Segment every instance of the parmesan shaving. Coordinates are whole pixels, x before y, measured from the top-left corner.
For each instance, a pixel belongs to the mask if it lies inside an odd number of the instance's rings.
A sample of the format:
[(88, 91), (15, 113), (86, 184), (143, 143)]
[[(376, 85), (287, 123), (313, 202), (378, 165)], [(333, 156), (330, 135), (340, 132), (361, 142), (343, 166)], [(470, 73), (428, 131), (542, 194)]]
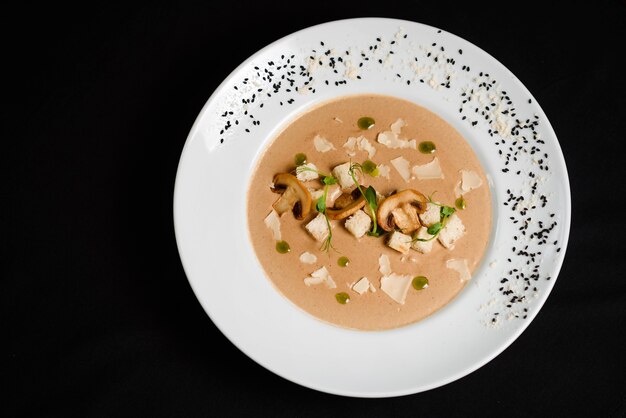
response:
[(356, 155), (356, 151), (364, 151), (368, 153), (368, 158), (373, 158), (376, 153), (376, 148), (370, 143), (368, 139), (363, 136), (357, 137), (349, 137), (346, 141), (343, 146), (346, 149), (346, 153), (350, 156)]
[(459, 273), (459, 278), (461, 282), (465, 282), (471, 280), (471, 275), (469, 269), (468, 264), (466, 259), (450, 259), (446, 261), (446, 267), (450, 269), (454, 270)]
[(308, 252), (305, 252), (300, 255), (299, 259), (302, 263), (307, 264), (313, 264), (317, 261), (317, 257), (313, 254)]
[(409, 165), (409, 161), (401, 156), (390, 161), (391, 163), (398, 172), (403, 179), (408, 183), (411, 177)]
[(365, 151), (367, 152), (370, 159), (373, 158), (376, 153), (376, 148), (364, 137), (360, 137), (360, 138), (357, 145), (358, 145), (359, 150)]
[(390, 261), (387, 255), (383, 254), (379, 257), (379, 270), (382, 275), (386, 276), (392, 273)]
[(474, 171), (468, 170), (461, 170), (461, 190), (464, 194), (474, 189), (479, 188), (482, 184), (482, 180), (478, 174)]
[(454, 188), (454, 193), (456, 198), (461, 197), (463, 193), (461, 186), (462, 181), (458, 181), (460, 182), (457, 182)]
[(390, 131), (384, 131), (379, 133), (377, 137), (377, 141), (382, 144), (389, 148), (396, 149), (402, 149), (406, 148), (417, 149), (417, 144), (415, 139), (408, 140), (399, 138), (400, 133), (402, 128), (407, 125), (403, 119), (399, 118), (390, 127)]
[(391, 131), (385, 131), (379, 133), (377, 137), (377, 141), (382, 144), (389, 148), (396, 149), (406, 149), (408, 148), (413, 149), (417, 149), (417, 144), (415, 139), (409, 140), (404, 140), (399, 138), (397, 134)]
[(392, 132), (397, 135), (399, 135), (401, 133), (401, 129), (405, 126), (407, 125), (405, 121), (403, 119), (399, 118), (390, 126), (391, 132)]
[(336, 288), (336, 285), (325, 266), (324, 266), (319, 269), (315, 271), (308, 277), (304, 279), (304, 283), (308, 286), (315, 285), (323, 283), (330, 289)]
[(423, 165), (417, 165), (412, 168), (413, 173), (419, 180), (436, 179), (443, 179), (444, 177), (439, 161), (436, 156), (431, 162)]
[(389, 166), (383, 165), (384, 164), (379, 164), (377, 167), (379, 171), (379, 176), (386, 178), (388, 181), (390, 178), (390, 170)]
[(363, 277), (353, 285), (352, 286), (352, 290), (353, 290), (360, 295), (364, 294), (365, 293), (370, 289), (371, 285), (367, 277)]
[(401, 275), (394, 273), (381, 277), (381, 290), (398, 303), (403, 305), (405, 302), (406, 296), (412, 280), (412, 276), (408, 275)]
[(316, 151), (324, 153), (336, 149), (334, 145), (329, 141), (325, 138), (317, 134), (314, 138), (314, 144)]
[(271, 230), (274, 240), (279, 241), (282, 239), (281, 236), (280, 226), (281, 226), (280, 222), (280, 218), (276, 211), (272, 210), (267, 216), (264, 220), (265, 225)]

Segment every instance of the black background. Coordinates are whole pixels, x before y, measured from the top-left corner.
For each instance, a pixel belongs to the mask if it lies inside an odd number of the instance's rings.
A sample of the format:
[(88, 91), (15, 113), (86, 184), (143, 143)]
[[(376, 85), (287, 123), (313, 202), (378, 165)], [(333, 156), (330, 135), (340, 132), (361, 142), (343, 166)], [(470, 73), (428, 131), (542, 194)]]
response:
[[(459, 7), (439, 2), (318, 2), (302, 4), (191, 3), (136, 5), (25, 6), (21, 11), (3, 12), (3, 67), (11, 73), (4, 78), (2, 223), (2, 326), (6, 330), (1, 374), (8, 387), (0, 404), (0, 415), (7, 416), (484, 416), (562, 416), (613, 417), (626, 416), (626, 292), (623, 200), (624, 176), (620, 146), (625, 139), (624, 72), (626, 9), (624, 2), (564, 3), (556, 13), (527, 3), (465, 4)], [(213, 90), (244, 59), (267, 44), (294, 31), (325, 21), (360, 16), (396, 17), (433, 25), (462, 37), (490, 53), (517, 75), (539, 101), (558, 135), (570, 174), (573, 209), (571, 236), (561, 274), (546, 304), (524, 333), (496, 359), (460, 380), (424, 393), (388, 399), (355, 399), (320, 393), (279, 378), (242, 354), (211, 323), (190, 289), (177, 254), (172, 217), (173, 188), (179, 156), (193, 121)]]

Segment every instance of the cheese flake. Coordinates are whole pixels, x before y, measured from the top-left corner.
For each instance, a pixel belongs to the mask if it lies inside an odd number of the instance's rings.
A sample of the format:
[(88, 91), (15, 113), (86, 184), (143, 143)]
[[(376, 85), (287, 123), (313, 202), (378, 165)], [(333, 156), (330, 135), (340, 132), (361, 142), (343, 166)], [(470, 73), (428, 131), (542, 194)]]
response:
[(432, 161), (426, 164), (422, 165), (417, 165), (412, 168), (413, 173), (419, 180), (436, 179), (443, 179), (444, 177), (439, 161), (436, 156)]
[(474, 189), (479, 188), (482, 184), (482, 180), (478, 174), (474, 171), (470, 170), (461, 170), (461, 190), (464, 194)]
[(382, 177), (386, 178), (388, 181), (390, 178), (390, 167), (382, 164), (379, 164), (377, 167), (379, 171), (379, 176)]
[(325, 138), (317, 134), (314, 138), (314, 146), (317, 151), (323, 153), (336, 149), (334, 145), (329, 141)]
[(363, 277), (353, 285), (352, 286), (352, 290), (353, 290), (360, 295), (364, 294), (365, 293), (369, 290), (371, 285), (367, 277)]
[(381, 290), (398, 303), (403, 305), (405, 302), (406, 296), (412, 280), (412, 276), (408, 275), (403, 275), (392, 273), (381, 278)]
[(357, 137), (349, 137), (346, 141), (343, 146), (346, 150), (346, 153), (350, 156), (356, 155), (356, 151), (364, 151), (368, 153), (368, 158), (373, 158), (376, 153), (376, 149), (370, 142), (367, 138), (363, 136)]
[(450, 269), (454, 270), (459, 273), (459, 278), (461, 282), (465, 282), (471, 280), (471, 276), (468, 265), (467, 259), (450, 259), (446, 261), (446, 267)]
[(319, 269), (315, 271), (308, 277), (304, 279), (304, 283), (308, 286), (315, 285), (323, 283), (330, 289), (336, 288), (336, 285), (325, 266), (324, 266)]
[(391, 163), (405, 181), (405, 182), (409, 182), (411, 178), (410, 170), (409, 165), (409, 161), (404, 158), (405, 157), (400, 156), (390, 161)]
[(264, 220), (265, 225), (271, 230), (274, 240), (279, 241), (282, 239), (281, 236), (280, 226), (281, 226), (280, 222), (280, 218), (276, 211), (272, 210), (267, 216)]
[(392, 124), (391, 124), (390, 128), (391, 132), (396, 133), (394, 134), (398, 135), (401, 133), (401, 129), (405, 126), (407, 126), (406, 122), (403, 119), (399, 118)]
[(313, 264), (318, 261), (317, 260), (317, 256), (313, 254), (308, 252), (305, 252), (300, 255), (299, 259), (302, 263), (307, 264)]
[(379, 270), (382, 275), (388, 275), (392, 273), (390, 261), (387, 255), (383, 254), (379, 257)]

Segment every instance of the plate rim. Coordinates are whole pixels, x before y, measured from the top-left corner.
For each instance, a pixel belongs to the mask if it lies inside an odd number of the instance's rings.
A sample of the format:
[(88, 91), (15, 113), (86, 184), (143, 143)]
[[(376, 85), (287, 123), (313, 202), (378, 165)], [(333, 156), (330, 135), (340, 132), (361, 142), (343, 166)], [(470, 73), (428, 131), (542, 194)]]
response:
[[(424, 392), (443, 386), (467, 376), (493, 360), (515, 342), (534, 320), (544, 306), (550, 295), (560, 274), (567, 251), (571, 230), (571, 188), (567, 166), (558, 137), (550, 121), (539, 103), (521, 80), (502, 62), (474, 43), (447, 30), (421, 22), (404, 19), (371, 16), (367, 17), (346, 18), (327, 21), (304, 27), (281, 37), (255, 51), (232, 70), (211, 93), (198, 113), (186, 137), (178, 162), (173, 191), (173, 207), (172, 218), (177, 249), (185, 275), (194, 295), (213, 324), (230, 342), (249, 358), (274, 374), (288, 381), (310, 389), (325, 393), (343, 396), (366, 398), (385, 398), (403, 396)], [(233, 79), (256, 58), (282, 42), (306, 31), (317, 30), (328, 25), (346, 24), (347, 22), (364, 21), (383, 21), (389, 23), (420, 26), (425, 29), (439, 30), (474, 48), (497, 63), (511, 76), (518, 87), (533, 100), (545, 117), (542, 123), (555, 140), (554, 146), (558, 152), (556, 160), (565, 175), (561, 180), (565, 191), (563, 204), (564, 212), (562, 220), (563, 237), (561, 247), (561, 255), (555, 258), (551, 271), (551, 279), (543, 291), (536, 308), (528, 313), (528, 318), (519, 324), (512, 333), (495, 347), (490, 350), (490, 354), (447, 377), (427, 384), (417, 384), (404, 390), (384, 391), (373, 393), (346, 390), (342, 391), (332, 390), (310, 383), (306, 383), (297, 377), (285, 375), (240, 345), (223, 326), (214, 320), (209, 308), (200, 296), (196, 286), (190, 277), (189, 268), (180, 244), (181, 235), (177, 221), (180, 173), (185, 159), (189, 151), (190, 144), (207, 112), (209, 107)]]

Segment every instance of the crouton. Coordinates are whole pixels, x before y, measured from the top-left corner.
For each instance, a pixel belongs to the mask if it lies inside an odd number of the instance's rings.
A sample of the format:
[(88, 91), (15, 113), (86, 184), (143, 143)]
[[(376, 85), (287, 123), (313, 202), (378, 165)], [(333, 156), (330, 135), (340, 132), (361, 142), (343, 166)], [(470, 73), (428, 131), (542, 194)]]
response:
[(429, 202), (426, 206), (426, 211), (419, 215), (420, 220), (423, 225), (429, 227), (436, 223), (440, 222), (440, 212), (441, 208), (437, 205)]
[(429, 253), (432, 249), (432, 244), (433, 246), (434, 239), (429, 239), (433, 237), (427, 231), (428, 227), (421, 227), (417, 232), (416, 238), (421, 239), (428, 240), (430, 241), (422, 241), (416, 240), (412, 243), (411, 247), (415, 250), (423, 254)]
[[(317, 167), (312, 163), (308, 163), (298, 167), (296, 170), (296, 176), (299, 181), (304, 182), (314, 180), (318, 178), (319, 176), (317, 172)], [(305, 167), (309, 169), (303, 169), (300, 167)], [(310, 171), (314, 169), (316, 171)]]
[(323, 242), (327, 237), (329, 233), (327, 222), (324, 215), (322, 213), (318, 213), (318, 215), (305, 226), (310, 235), (319, 242)]
[(393, 231), (387, 243), (388, 246), (393, 249), (404, 254), (408, 253), (411, 247), (411, 243), (412, 239), (411, 236), (402, 233), (398, 231)]
[(353, 235), (357, 238), (362, 237), (370, 229), (372, 222), (371, 218), (362, 210), (358, 210), (355, 214), (351, 216), (346, 220), (345, 225), (346, 229)]
[[(339, 185), (329, 185), (326, 200), (326, 207), (330, 208), (334, 206), (335, 201), (342, 193), (341, 189)], [(312, 210), (316, 210), (318, 199), (323, 196), (324, 192), (324, 188), (316, 189), (310, 187), (307, 188), (311, 195), (311, 199), (312, 201), (311, 205)]]
[(447, 221), (445, 226), (441, 230), (438, 235), (438, 240), (445, 248), (449, 249), (453, 249), (455, 242), (463, 236), (465, 232), (465, 228), (460, 218), (459, 218), (456, 213), (450, 216)]
[[(350, 173), (350, 169), (351, 163), (347, 162), (332, 168), (332, 176), (337, 179), (338, 182), (342, 189), (349, 189), (354, 188), (355, 184)], [(355, 177), (359, 182), (359, 172), (355, 170)]]

